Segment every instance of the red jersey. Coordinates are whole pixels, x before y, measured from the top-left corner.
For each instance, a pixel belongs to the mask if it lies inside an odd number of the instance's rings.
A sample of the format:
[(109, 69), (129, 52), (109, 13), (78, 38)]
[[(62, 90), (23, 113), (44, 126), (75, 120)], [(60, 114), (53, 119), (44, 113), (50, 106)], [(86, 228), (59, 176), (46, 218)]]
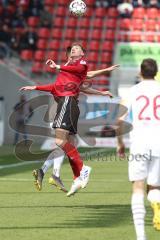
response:
[(80, 59), (73, 61), (68, 62), (66, 65), (60, 67), (60, 71), (56, 79), (55, 83), (47, 85), (40, 86), (36, 86), (36, 89), (39, 90), (43, 91), (47, 91), (51, 92), (54, 96), (75, 96), (79, 94), (80, 90), (80, 86), (86, 78), (87, 74), (88, 67), (87, 63), (84, 58), (80, 58)]

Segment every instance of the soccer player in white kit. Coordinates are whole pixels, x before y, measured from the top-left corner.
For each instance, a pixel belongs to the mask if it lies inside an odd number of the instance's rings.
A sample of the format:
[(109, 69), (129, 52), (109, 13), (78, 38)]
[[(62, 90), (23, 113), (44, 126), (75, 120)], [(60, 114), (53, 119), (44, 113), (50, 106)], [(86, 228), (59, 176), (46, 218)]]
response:
[[(122, 102), (128, 109), (128, 114), (131, 110), (132, 116), (132, 123), (133, 129), (130, 133), (130, 145), (129, 168), (129, 179), (132, 183), (132, 194), (131, 205), (133, 217), (134, 224), (136, 232), (137, 240), (146, 240), (145, 226), (144, 222), (145, 216), (144, 196), (145, 182), (146, 180), (148, 187), (147, 197), (153, 209), (154, 214), (153, 221), (153, 225), (156, 230), (160, 230), (160, 84), (154, 80), (158, 70), (157, 64), (155, 60), (149, 58), (143, 60), (141, 64), (141, 73), (142, 81), (134, 86), (129, 90), (128, 98)], [(124, 116), (120, 120), (120, 129), (122, 129)], [(123, 146), (121, 135), (118, 139), (119, 144)]]

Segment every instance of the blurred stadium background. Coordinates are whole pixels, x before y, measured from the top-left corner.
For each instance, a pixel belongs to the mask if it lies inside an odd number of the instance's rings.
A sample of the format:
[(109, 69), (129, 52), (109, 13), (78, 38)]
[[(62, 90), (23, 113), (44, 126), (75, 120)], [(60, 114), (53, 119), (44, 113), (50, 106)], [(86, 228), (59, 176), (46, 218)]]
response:
[[(45, 62), (46, 58), (52, 58), (59, 64), (64, 64), (66, 59), (65, 50), (72, 42), (78, 41), (82, 42), (87, 51), (87, 57), (89, 61), (90, 70), (105, 68), (114, 64), (121, 64), (120, 68), (109, 74), (92, 80), (92, 86), (98, 89), (105, 90), (109, 89), (117, 99), (126, 93), (129, 87), (139, 81), (139, 65), (142, 59), (148, 57), (155, 58), (159, 64), (160, 56), (160, 1), (137, 0), (133, 1), (107, 0), (86, 0), (87, 10), (85, 16), (79, 18), (71, 16), (68, 10), (69, 0), (0, 0), (0, 146), (0, 174), (1, 178), (0, 193), (1, 197), (0, 206), (2, 213), (0, 221), (0, 236), (6, 240), (12, 239), (44, 239), (49, 240), (53, 238), (66, 239), (106, 239), (118, 240), (116, 239), (134, 240), (134, 233), (130, 214), (129, 183), (127, 183), (127, 162), (116, 162), (109, 163), (104, 161), (90, 163), (95, 172), (89, 188), (84, 193), (80, 193), (76, 199), (72, 199), (67, 202), (64, 195), (55, 190), (46, 188), (41, 194), (35, 192), (31, 180), (31, 172), (38, 164), (19, 163), (13, 153), (14, 132), (9, 125), (9, 118), (20, 97), (19, 88), (25, 85), (30, 85), (50, 83), (54, 81), (57, 74), (46, 67)], [(35, 112), (29, 123), (35, 125), (46, 124), (42, 120), (47, 108), (44, 107)], [(150, 239), (157, 240), (159, 235), (151, 229), (151, 212), (148, 208), (147, 227)], [(114, 138), (102, 138), (106, 141), (99, 141), (99, 146), (104, 147), (116, 146)], [(71, 174), (67, 166), (64, 166), (65, 183), (70, 187)], [(94, 104), (92, 112), (102, 110), (97, 107), (97, 103), (102, 102), (101, 98), (92, 97), (90, 101)], [(45, 94), (36, 92), (26, 93), (27, 100)], [(38, 144), (42, 145), (47, 137), (31, 136)], [(50, 148), (51, 142), (48, 142), (46, 148)], [(109, 154), (105, 148), (104, 155)], [(87, 107), (83, 105), (87, 114)], [(160, 78), (158, 74), (157, 81)]]
[[(0, 108), (1, 120), (0, 143), (11, 144), (13, 140), (14, 133), (8, 125), (8, 119), (13, 109), (14, 105), (18, 102), (20, 93), (17, 91), (20, 87), (25, 85), (44, 84), (54, 81), (56, 74), (45, 65), (45, 60), (50, 57), (60, 64), (64, 64), (66, 59), (65, 50), (72, 42), (78, 41), (82, 42), (87, 51), (87, 57), (89, 61), (90, 70), (102, 68), (118, 63), (122, 66), (117, 70), (105, 76), (93, 79), (92, 84), (94, 88), (105, 90), (109, 89), (116, 96), (120, 96), (124, 94), (130, 86), (136, 83), (138, 79), (139, 64), (144, 57), (152, 57), (159, 61), (160, 51), (160, 1), (118, 1), (89, 0), (85, 1), (88, 8), (85, 16), (78, 18), (70, 15), (68, 10), (69, 0), (46, 0), (42, 1), (32, 0), (8, 0), (1, 1), (0, 8), (0, 19), (1, 23), (0, 30)], [(42, 113), (38, 111), (33, 117), (31, 122), (38, 122)], [(38, 93), (33, 93), (27, 93), (27, 99), (38, 95)], [(38, 141), (42, 142), (41, 138), (37, 138)]]

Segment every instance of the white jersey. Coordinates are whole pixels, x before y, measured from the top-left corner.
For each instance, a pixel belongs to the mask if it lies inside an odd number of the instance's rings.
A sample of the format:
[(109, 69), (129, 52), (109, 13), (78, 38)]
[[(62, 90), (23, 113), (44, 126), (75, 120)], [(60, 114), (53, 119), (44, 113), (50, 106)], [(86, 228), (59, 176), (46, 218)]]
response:
[(130, 89), (127, 100), (127, 106), (132, 116), (132, 121), (133, 129), (130, 133), (131, 147), (132, 145), (132, 152), (142, 153), (146, 153), (150, 150), (152, 151), (152, 155), (156, 156), (160, 156), (160, 84), (154, 80), (144, 80), (138, 84), (137, 84)]

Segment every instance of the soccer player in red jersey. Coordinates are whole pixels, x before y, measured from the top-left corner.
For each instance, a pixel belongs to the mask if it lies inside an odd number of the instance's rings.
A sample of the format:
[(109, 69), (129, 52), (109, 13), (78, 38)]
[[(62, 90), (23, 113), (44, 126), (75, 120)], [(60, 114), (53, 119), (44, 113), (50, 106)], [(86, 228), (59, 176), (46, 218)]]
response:
[[(70, 141), (70, 134), (76, 134), (77, 130), (77, 124), (79, 116), (78, 97), (80, 90), (80, 86), (86, 78), (88, 66), (86, 61), (84, 58), (84, 51), (82, 46), (78, 44), (74, 44), (71, 49), (70, 61), (64, 66), (56, 65), (53, 60), (49, 59), (47, 60), (46, 64), (52, 68), (60, 71), (54, 84), (39, 86), (34, 87), (37, 90), (48, 91), (52, 93), (54, 97), (58, 104), (57, 107), (57, 111), (53, 126), (55, 129), (55, 141), (57, 145), (63, 150), (68, 157), (74, 174), (74, 181), (69, 192), (68, 191), (67, 196), (73, 195), (77, 190), (81, 188), (85, 188), (89, 180), (89, 176), (91, 171), (91, 168), (83, 164), (83, 161), (77, 149)], [(22, 90), (29, 90), (24, 87)]]
[[(69, 134), (72, 133), (76, 134), (79, 111), (77, 104), (77, 99), (81, 83), (83, 82), (86, 76), (86, 72), (87, 68), (86, 62), (83, 58), (84, 52), (80, 45), (74, 45), (71, 50), (71, 59), (66, 65), (61, 67), (56, 65), (51, 59), (47, 60), (47, 64), (52, 68), (60, 69), (65, 72), (62, 76), (58, 76), (58, 78), (54, 84), (39, 86), (25, 87), (21, 90), (33, 90), (33, 89), (52, 92), (58, 104), (57, 114), (55, 119), (54, 126), (56, 129), (56, 141), (57, 145), (61, 147), (68, 156), (75, 176), (75, 180), (68, 195), (69, 196), (71, 195), (81, 187), (83, 188), (88, 184), (89, 174), (91, 169), (88, 167), (83, 165), (81, 158), (78, 152), (74, 146), (73, 148), (73, 144), (69, 143), (71, 138)], [(88, 78), (113, 70), (118, 66), (113, 66), (107, 69), (88, 72)], [(110, 92), (103, 92), (103, 94), (97, 90), (93, 89), (84, 89), (83, 91), (81, 86), (81, 91), (88, 93), (94, 94), (110, 95)], [(63, 191), (66, 188), (63, 188), (63, 184), (60, 184)], [(66, 105), (68, 106), (68, 110), (65, 111)], [(81, 74), (80, 80), (79, 82), (78, 78)], [(63, 119), (63, 125), (60, 125)], [(72, 79), (68, 79), (71, 75)], [(77, 116), (74, 115), (77, 111)], [(38, 186), (40, 191), (41, 186)], [(74, 78), (74, 74), (77, 76)], [(68, 68), (67, 66), (72, 66)], [(69, 74), (66, 73), (73, 73)], [(37, 174), (37, 172), (34, 173)]]

